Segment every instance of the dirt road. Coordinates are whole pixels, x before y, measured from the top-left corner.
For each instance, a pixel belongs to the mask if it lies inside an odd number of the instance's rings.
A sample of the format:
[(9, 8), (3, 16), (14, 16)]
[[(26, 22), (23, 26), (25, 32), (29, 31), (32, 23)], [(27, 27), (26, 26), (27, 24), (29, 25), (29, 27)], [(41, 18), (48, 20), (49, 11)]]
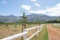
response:
[(54, 26), (50, 24), (48, 25), (47, 26), (48, 32), (48, 36), (49, 40), (60, 40), (60, 29), (53, 27)]

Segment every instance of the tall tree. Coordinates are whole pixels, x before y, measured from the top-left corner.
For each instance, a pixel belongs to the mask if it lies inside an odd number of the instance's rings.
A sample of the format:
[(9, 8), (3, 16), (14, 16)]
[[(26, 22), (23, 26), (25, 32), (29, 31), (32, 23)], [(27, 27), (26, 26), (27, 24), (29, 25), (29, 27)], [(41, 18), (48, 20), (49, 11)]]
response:
[(22, 25), (24, 29), (26, 28), (27, 18), (25, 15), (25, 12), (23, 12), (22, 22), (23, 20)]

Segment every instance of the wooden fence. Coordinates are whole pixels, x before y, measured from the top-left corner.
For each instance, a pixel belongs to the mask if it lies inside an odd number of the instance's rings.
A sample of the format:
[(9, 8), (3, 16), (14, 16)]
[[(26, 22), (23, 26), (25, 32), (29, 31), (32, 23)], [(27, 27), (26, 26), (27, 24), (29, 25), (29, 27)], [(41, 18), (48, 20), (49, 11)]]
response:
[[(39, 25), (41, 26), (31, 27), (33, 28), (24, 29), (24, 32), (14, 35), (1, 39), (2, 40), (13, 40), (19, 37), (22, 37), (23, 35), (24, 40), (29, 40), (36, 35), (38, 36), (39, 32), (41, 31), (44, 26), (44, 24)], [(27, 33), (28, 35), (29, 30), (33, 30), (31, 29), (37, 29), (37, 31), (27, 38)]]

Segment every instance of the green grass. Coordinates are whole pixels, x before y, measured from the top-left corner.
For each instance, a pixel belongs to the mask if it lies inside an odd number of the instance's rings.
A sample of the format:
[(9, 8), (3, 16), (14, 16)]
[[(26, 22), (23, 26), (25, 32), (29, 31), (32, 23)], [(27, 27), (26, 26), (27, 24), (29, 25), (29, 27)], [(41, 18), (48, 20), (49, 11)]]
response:
[(58, 24), (53, 24), (53, 27), (55, 27), (59, 29), (60, 29), (60, 23)]
[(34, 40), (48, 40), (48, 32), (46, 27), (45, 26), (39, 34), (39, 37), (36, 37), (36, 36), (31, 39)]

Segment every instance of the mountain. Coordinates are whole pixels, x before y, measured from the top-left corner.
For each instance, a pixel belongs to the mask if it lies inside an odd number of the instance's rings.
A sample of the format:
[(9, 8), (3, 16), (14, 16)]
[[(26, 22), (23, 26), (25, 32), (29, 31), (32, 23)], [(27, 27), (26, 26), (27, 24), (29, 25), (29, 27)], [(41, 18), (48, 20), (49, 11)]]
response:
[(56, 17), (57, 16), (51, 16), (40, 14), (32, 14), (27, 16), (28, 18), (28, 20), (32, 21), (30, 20), (36, 21), (37, 20), (44, 21), (53, 20), (57, 20), (55, 19), (60, 18), (60, 16)]
[[(33, 21), (39, 20), (44, 21), (53, 20), (60, 19), (60, 16), (55, 17), (57, 16), (49, 16), (41, 14), (32, 14), (30, 15), (26, 15), (28, 20)], [(19, 21), (22, 17), (23, 16), (16, 16), (12, 15), (8, 16), (4, 16), (0, 15), (0, 21), (5, 22), (15, 22)]]
[(19, 20), (20, 19), (16, 16), (11, 15), (9, 16), (4, 16), (0, 15), (0, 21), (5, 22), (15, 22)]

